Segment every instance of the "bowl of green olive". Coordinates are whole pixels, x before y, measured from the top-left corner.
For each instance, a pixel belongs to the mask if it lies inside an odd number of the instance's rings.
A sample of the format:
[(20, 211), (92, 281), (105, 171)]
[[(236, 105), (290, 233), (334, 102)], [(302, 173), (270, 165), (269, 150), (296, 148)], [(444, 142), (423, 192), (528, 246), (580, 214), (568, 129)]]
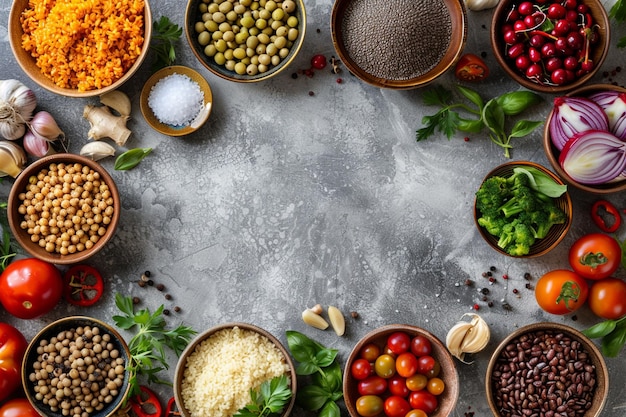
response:
[(190, 0), (187, 5), (184, 28), (187, 40), (194, 54), (201, 64), (212, 73), (226, 80), (237, 82), (259, 82), (270, 78), (285, 70), (296, 57), (302, 46), (306, 30), (306, 14), (303, 0), (270, 0), (259, 2), (245, 0), (234, 3), (211, 0)]
[(82, 316), (72, 316), (57, 320), (45, 326), (32, 340), (27, 347), (22, 367), (22, 377), (23, 387), (27, 398), (40, 415), (51, 417), (76, 416), (105, 417), (112, 416), (120, 408), (127, 396), (130, 389), (129, 379), (130, 375), (126, 368), (130, 359), (130, 351), (122, 336), (111, 326), (98, 319)]

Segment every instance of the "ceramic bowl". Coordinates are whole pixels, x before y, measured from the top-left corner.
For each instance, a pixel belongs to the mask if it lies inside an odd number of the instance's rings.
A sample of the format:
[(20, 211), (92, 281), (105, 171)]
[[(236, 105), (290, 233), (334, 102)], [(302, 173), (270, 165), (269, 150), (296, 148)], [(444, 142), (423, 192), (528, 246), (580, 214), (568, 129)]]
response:
[[(289, 353), (276, 337), (264, 329), (248, 323), (234, 322), (214, 326), (199, 334), (192, 340), (179, 357), (176, 367), (173, 385), (175, 400), (182, 417), (190, 417), (194, 415), (201, 415), (200, 410), (189, 410), (198, 403), (211, 404), (220, 403), (221, 410), (206, 414), (215, 417), (228, 414), (226, 410), (233, 406), (239, 396), (248, 396), (249, 388), (241, 387), (239, 393), (233, 392), (234, 387), (225, 387), (229, 392), (217, 399), (213, 399), (204, 397), (197, 402), (190, 398), (189, 389), (184, 388), (188, 379), (198, 375), (203, 371), (206, 378), (213, 379), (213, 371), (220, 373), (220, 382), (237, 381), (245, 380), (249, 382), (267, 374), (255, 368), (252, 364), (260, 359), (257, 357), (247, 357), (237, 351), (244, 338), (257, 337), (252, 341), (258, 345), (273, 346), (279, 354), (285, 373), (289, 380), (292, 393), (291, 399), (279, 416), (285, 417), (289, 415), (295, 403), (297, 388), (297, 379), (294, 364)], [(228, 369), (224, 362), (229, 359), (224, 357), (230, 349), (238, 358), (233, 366)], [(207, 352), (218, 352), (219, 359)], [(260, 349), (255, 353), (260, 354), (264, 350)], [(197, 367), (198, 363), (202, 363), (202, 368)], [(255, 372), (255, 377), (247, 375)], [(236, 367), (236, 375), (232, 374)], [(206, 392), (205, 396), (212, 395)], [(217, 391), (213, 388), (211, 392)], [(233, 345), (224, 345), (228, 343)]]
[[(64, 153), (44, 157), (27, 166), (24, 170), (16, 179), (10, 191), (7, 210), (9, 225), (15, 239), (26, 252), (35, 257), (53, 264), (73, 264), (83, 262), (101, 250), (111, 239), (114, 235), (119, 221), (121, 207), (119, 194), (115, 182), (106, 170), (98, 163), (79, 155)], [(113, 214), (109, 216), (110, 222), (103, 226), (105, 230), (91, 248), (71, 253), (49, 252), (37, 242), (33, 242), (28, 229), (22, 228), (22, 224), (25, 220), (25, 215), (20, 213), (21, 200), (19, 195), (25, 193), (27, 187), (30, 183), (43, 169), (48, 169), (49, 165), (58, 163), (71, 164), (80, 164), (98, 173), (100, 177), (108, 187), (113, 207)], [(46, 197), (44, 201), (48, 200), (52, 202), (55, 198)], [(65, 218), (69, 220), (69, 214)], [(51, 230), (49, 236), (53, 235)]]
[(376, 87), (394, 89), (411, 89), (425, 86), (443, 74), (456, 63), (464, 48), (467, 35), (467, 17), (464, 2), (456, 0), (438, 0), (436, 5), (424, 1), (422, 7), (418, 4), (405, 3), (407, 10), (397, 11), (387, 2), (378, 1), (370, 2), (361, 2), (353, 0), (335, 0), (331, 15), (331, 33), (334, 47), (341, 61), (351, 73), (361, 80)]
[[(444, 381), (445, 387), (444, 391), (437, 396), (438, 406), (434, 412), (428, 414), (429, 417), (448, 417), (455, 408), (459, 394), (459, 380), (454, 361), (444, 344), (435, 336), (428, 331), (415, 326), (404, 324), (391, 324), (374, 329), (358, 341), (351, 351), (346, 361), (344, 370), (343, 387), (344, 400), (348, 411), (351, 417), (362, 417), (357, 411), (356, 403), (361, 396), (358, 389), (359, 380), (354, 377), (351, 371), (352, 365), (360, 357), (362, 349), (367, 345), (375, 344), (382, 353), (387, 345), (388, 337), (397, 332), (405, 333), (412, 339), (419, 335), (429, 340), (432, 348), (431, 356), (437, 360), (440, 366), (438, 377)], [(384, 416), (383, 410), (377, 415)], [(384, 398), (383, 393), (380, 398)]]
[[(217, 63), (213, 56), (209, 56), (205, 53), (206, 43), (200, 44), (199, 33), (195, 25), (203, 22), (202, 17), (208, 4), (213, 3), (202, 0), (190, 0), (187, 4), (184, 27), (187, 41), (193, 53), (201, 64), (213, 74), (223, 79), (234, 82), (247, 83), (259, 82), (272, 78), (287, 69), (295, 59), (302, 47), (306, 31), (306, 13), (304, 0), (292, 0), (295, 5), (295, 10), (287, 12), (282, 20), (286, 23), (288, 16), (297, 18), (297, 24), (292, 26), (285, 24), (281, 26), (288, 29), (292, 28), (296, 30), (297, 35), (287, 43), (285, 54), (277, 65), (268, 65), (268, 70), (264, 72), (247, 72), (239, 73), (225, 64)], [(286, 2), (281, 0), (275, 2), (282, 8)], [(234, 18), (243, 16), (232, 10)], [(243, 45), (248, 40), (242, 40), (236, 45)], [(231, 63), (242, 62), (238, 59), (234, 58)], [(217, 41), (212, 40), (208, 45), (214, 45)], [(275, 35), (277, 31), (272, 31), (269, 36)], [(253, 26), (250, 30), (257, 29)], [(246, 69), (252, 68), (246, 65)], [(226, 14), (228, 23), (228, 12)], [(215, 33), (213, 31), (204, 33)], [(217, 48), (222, 50), (218, 44)], [(232, 51), (236, 50), (228, 47)], [(267, 18), (266, 22), (271, 21)]]
[[(562, 224), (553, 225), (545, 238), (537, 240), (530, 248), (529, 254), (521, 257), (515, 256), (517, 258), (531, 258), (543, 255), (555, 248), (565, 237), (571, 227), (573, 218), (573, 207), (571, 198), (568, 191), (555, 200), (556, 204), (566, 214), (566, 222)], [(483, 181), (493, 176), (498, 176), (507, 177), (513, 174), (514, 167), (529, 167), (536, 168), (550, 177), (559, 184), (563, 185), (563, 181), (548, 169), (536, 163), (528, 161), (511, 161), (496, 167), (486, 175)], [(478, 219), (481, 215), (476, 206), (476, 200), (474, 203), (474, 221), (479, 232), (488, 245), (498, 252), (507, 256), (512, 256), (497, 245), (499, 238), (490, 234), (486, 229), (478, 224)]]
[[(61, 406), (56, 410), (50, 403), (46, 404), (39, 396), (46, 393), (37, 392), (36, 386), (45, 386), (54, 377), (66, 379), (70, 382), (75, 381), (80, 385), (80, 381), (89, 381), (89, 375), (99, 378), (97, 370), (102, 369), (108, 370), (111, 357), (116, 356), (119, 363), (113, 367), (121, 365), (120, 379), (115, 385), (114, 392), (109, 392), (112, 397), (111, 401), (103, 403), (101, 409), (89, 412), (90, 417), (105, 417), (112, 416), (119, 409), (127, 395), (130, 388), (129, 382), (130, 374), (124, 369), (130, 358), (130, 351), (122, 336), (110, 325), (100, 320), (94, 318), (81, 316), (72, 316), (57, 320), (45, 326), (32, 340), (27, 347), (22, 367), (22, 378), (24, 390), (29, 401), (40, 415), (50, 417), (65, 417)], [(56, 338), (70, 330), (74, 330), (73, 334), (68, 339), (68, 349), (74, 350), (79, 344), (84, 342), (84, 346), (77, 350), (88, 349), (88, 355), (94, 361), (91, 369), (81, 361), (85, 356), (74, 358), (70, 355), (58, 365), (53, 358), (46, 363), (50, 366), (52, 376), (47, 379), (40, 374), (40, 379), (34, 379), (37, 363), (44, 363), (46, 357), (64, 356), (62, 350), (43, 351), (42, 342), (47, 341), (49, 346), (52, 338)], [(109, 354), (109, 358), (104, 357), (92, 347), (99, 344)], [(88, 328), (92, 329), (92, 336), (87, 332), (83, 332), (81, 336), (75, 331), (80, 328)], [(69, 401), (76, 399), (75, 394), (70, 392), (63, 398)], [(93, 334), (94, 329), (98, 329), (100, 340)], [(111, 341), (104, 343), (105, 335), (109, 335)], [(72, 375), (70, 369), (77, 369), (76, 375)], [(107, 343), (112, 344), (112, 349), (106, 349)], [(51, 356), (51, 352), (55, 352), (55, 356)]]
[[(553, 145), (549, 127), (550, 122), (554, 114), (554, 109), (549, 114), (544, 125), (543, 146), (547, 158), (555, 172), (561, 177), (564, 182), (583, 191), (595, 194), (612, 194), (626, 190), (626, 180), (594, 185), (584, 184), (575, 181), (564, 171), (559, 162), (560, 151)], [(626, 93), (625, 88), (609, 84), (592, 84), (575, 89), (565, 95), (570, 96), (579, 96), (584, 97), (600, 91), (616, 91)]]
[[(606, 401), (609, 389), (609, 376), (607, 367), (601, 353), (594, 343), (577, 330), (564, 324), (545, 322), (531, 324), (517, 329), (507, 336), (496, 348), (488, 364), (485, 379), (486, 394), (489, 406), (495, 417), (503, 417), (511, 415), (534, 415), (536, 411), (528, 412), (544, 394), (547, 398), (546, 405), (556, 411), (558, 404), (568, 404), (569, 410), (576, 406), (573, 402), (580, 401), (588, 405), (586, 412), (575, 414), (586, 417), (599, 417)], [(560, 381), (550, 380), (555, 371), (563, 375), (575, 374), (579, 381), (573, 384), (568, 377), (563, 377)], [(524, 394), (520, 391), (516, 393), (515, 384), (520, 378), (526, 378)], [(524, 397), (527, 401), (516, 401), (515, 397), (519, 393), (519, 397)], [(505, 378), (513, 378), (513, 387), (507, 382)], [(558, 362), (562, 359), (564, 364), (555, 366), (552, 361)], [(514, 407), (519, 408), (517, 413), (508, 412)], [(572, 352), (569, 356), (564, 355), (566, 350)], [(595, 384), (591, 386), (590, 379), (595, 380)], [(570, 371), (562, 372), (563, 368)]]
[(493, 13), (491, 27), (491, 44), (494, 55), (501, 68), (517, 83), (531, 90), (538, 92), (550, 94), (558, 94), (570, 91), (581, 86), (590, 80), (597, 72), (602, 65), (608, 53), (610, 42), (610, 21), (604, 6), (600, 0), (583, 0), (579, 2), (587, 6), (594, 23), (594, 27), (599, 38), (591, 50), (590, 57), (594, 64), (593, 69), (584, 75), (575, 77), (572, 81), (559, 85), (529, 79), (525, 74), (518, 70), (513, 59), (508, 57), (508, 49), (503, 37), (503, 27), (510, 12), (520, 4), (523, 0), (501, 0)]
[[(209, 84), (199, 73), (192, 69), (184, 66), (169, 66), (158, 71), (149, 78), (143, 87), (140, 98), (140, 105), (141, 111), (145, 119), (152, 128), (160, 133), (171, 136), (183, 136), (192, 133), (202, 127), (209, 117), (212, 109), (213, 101), (212, 91)], [(150, 107), (148, 99), (153, 88), (160, 80), (173, 74), (177, 74), (187, 76), (199, 86), (204, 95), (203, 105), (197, 117), (189, 125), (172, 125), (160, 122)]]
[(22, 14), (27, 8), (29, 4), (29, 0), (13, 0), (9, 18), (9, 37), (11, 48), (17, 62), (28, 77), (40, 86), (53, 93), (70, 97), (91, 97), (101, 95), (107, 92), (118, 89), (134, 75), (140, 67), (148, 54), (149, 48), (149, 42), (152, 32), (152, 17), (149, 2), (146, 0), (144, 4), (143, 18), (144, 30), (143, 35), (144, 41), (137, 59), (127, 71), (111, 84), (101, 88), (81, 91), (77, 88), (67, 88), (59, 86), (46, 76), (43, 73), (37, 65), (35, 59), (22, 46), (23, 29), (20, 20)]

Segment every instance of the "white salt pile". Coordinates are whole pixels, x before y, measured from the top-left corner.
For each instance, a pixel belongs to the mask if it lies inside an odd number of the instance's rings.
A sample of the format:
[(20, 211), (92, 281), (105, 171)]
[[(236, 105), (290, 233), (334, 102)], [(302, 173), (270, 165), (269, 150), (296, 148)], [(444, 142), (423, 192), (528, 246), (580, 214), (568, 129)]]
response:
[(148, 104), (157, 119), (162, 123), (177, 126), (181, 126), (190, 124), (202, 109), (204, 101), (204, 96), (198, 84), (189, 77), (181, 74), (173, 73), (157, 82), (151, 89), (148, 99)]

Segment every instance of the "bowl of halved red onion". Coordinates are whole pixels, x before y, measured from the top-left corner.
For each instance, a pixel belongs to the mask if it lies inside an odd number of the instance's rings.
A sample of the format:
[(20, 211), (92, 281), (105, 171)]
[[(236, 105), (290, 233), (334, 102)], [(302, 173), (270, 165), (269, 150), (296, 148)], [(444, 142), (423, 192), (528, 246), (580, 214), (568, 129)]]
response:
[(545, 123), (543, 144), (546, 155), (555, 172), (568, 184), (585, 191), (596, 194), (608, 194), (626, 190), (626, 89), (618, 86), (606, 84), (595, 84), (579, 88), (565, 95), (556, 97), (551, 111)]

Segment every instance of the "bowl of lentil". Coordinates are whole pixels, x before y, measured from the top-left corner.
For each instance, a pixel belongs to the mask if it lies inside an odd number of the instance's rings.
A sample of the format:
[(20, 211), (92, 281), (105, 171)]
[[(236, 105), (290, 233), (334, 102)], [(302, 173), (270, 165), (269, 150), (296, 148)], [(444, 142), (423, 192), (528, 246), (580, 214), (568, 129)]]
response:
[(35, 257), (54, 264), (74, 264), (84, 261), (101, 250), (114, 235), (119, 221), (121, 206), (118, 190), (111, 176), (100, 164), (82, 156), (68, 153), (62, 153), (44, 157), (32, 163), (17, 177), (9, 193), (7, 212), (9, 225), (13, 235), (22, 248)]
[(45, 326), (30, 342), (25, 353), (22, 369), (23, 388), (29, 401), (39, 414), (50, 417), (81, 416), (99, 417), (112, 416), (122, 404), (130, 389), (129, 374), (126, 370), (126, 365), (130, 357), (130, 351), (122, 336), (111, 326), (98, 319), (82, 316), (72, 316), (57, 320)]
[(592, 79), (602, 65), (608, 53), (610, 42), (610, 23), (606, 10), (600, 0), (574, 0), (548, 5), (542, 1), (502, 0), (496, 7), (492, 17), (491, 30), (491, 44), (496, 60), (508, 76), (521, 85), (531, 90), (549, 94), (563, 93), (579, 87)]
[(47, 90), (60, 95), (71, 97), (91, 97), (117, 89), (132, 77), (141, 66), (148, 53), (152, 29), (151, 9), (147, 0), (89, 0), (53, 1), (43, 0), (16, 0), (12, 3), (9, 19), (9, 38), (12, 51), (22, 70), (36, 83)]
[(259, 2), (248, 0), (242, 0), (236, 3), (210, 0), (190, 0), (187, 6), (185, 20), (185, 31), (187, 40), (194, 54), (201, 64), (212, 73), (226, 80), (245, 83), (262, 81), (273, 77), (282, 72), (294, 61), (302, 46), (306, 30), (306, 12), (303, 0), (264, 0)]
[(361, 80), (376, 87), (395, 89), (410, 89), (425, 86), (446, 72), (459, 58), (465, 45), (467, 34), (467, 18), (464, 2), (456, 0), (421, 0), (417, 1), (395, 0), (374, 0), (365, 2), (353, 0), (335, 0), (331, 16), (331, 35), (336, 52), (349, 71)]
[(288, 417), (295, 403), (297, 388), (297, 381), (295, 367), (288, 352), (276, 337), (267, 331), (252, 324), (236, 322), (218, 325), (208, 329), (197, 336), (186, 348), (180, 356), (176, 367), (174, 379), (174, 396), (182, 417), (209, 415), (213, 417), (231, 417), (240, 409), (251, 403), (250, 390), (258, 390), (262, 383), (276, 377), (285, 375), (292, 393), (291, 398), (280, 414)]
[(171, 136), (183, 136), (192, 133), (200, 128), (208, 119), (211, 113), (213, 98), (211, 89), (209, 84), (199, 73), (192, 69), (184, 66), (169, 66), (154, 73), (146, 82), (142, 90), (140, 98), (140, 105), (143, 116), (153, 129), (163, 134)]
[(444, 417), (451, 415), (457, 404), (459, 393), (459, 380), (453, 358), (443, 343), (434, 335), (428, 331), (412, 325), (402, 324), (389, 324), (371, 331), (358, 341), (351, 351), (346, 361), (343, 380), (343, 391), (346, 407), (351, 417), (383, 415), (385, 401), (394, 401), (389, 406), (402, 411), (401, 415), (408, 415), (410, 410), (420, 410), (426, 413), (414, 412), (415, 416)]
[(530, 324), (512, 332), (496, 348), (488, 364), (485, 381), (486, 393), (490, 409), (495, 417), (501, 417), (513, 415), (533, 415), (583, 417), (596, 417), (600, 415), (607, 398), (609, 387), (608, 369), (601, 353), (593, 342), (576, 329), (560, 323), (543, 322)]

